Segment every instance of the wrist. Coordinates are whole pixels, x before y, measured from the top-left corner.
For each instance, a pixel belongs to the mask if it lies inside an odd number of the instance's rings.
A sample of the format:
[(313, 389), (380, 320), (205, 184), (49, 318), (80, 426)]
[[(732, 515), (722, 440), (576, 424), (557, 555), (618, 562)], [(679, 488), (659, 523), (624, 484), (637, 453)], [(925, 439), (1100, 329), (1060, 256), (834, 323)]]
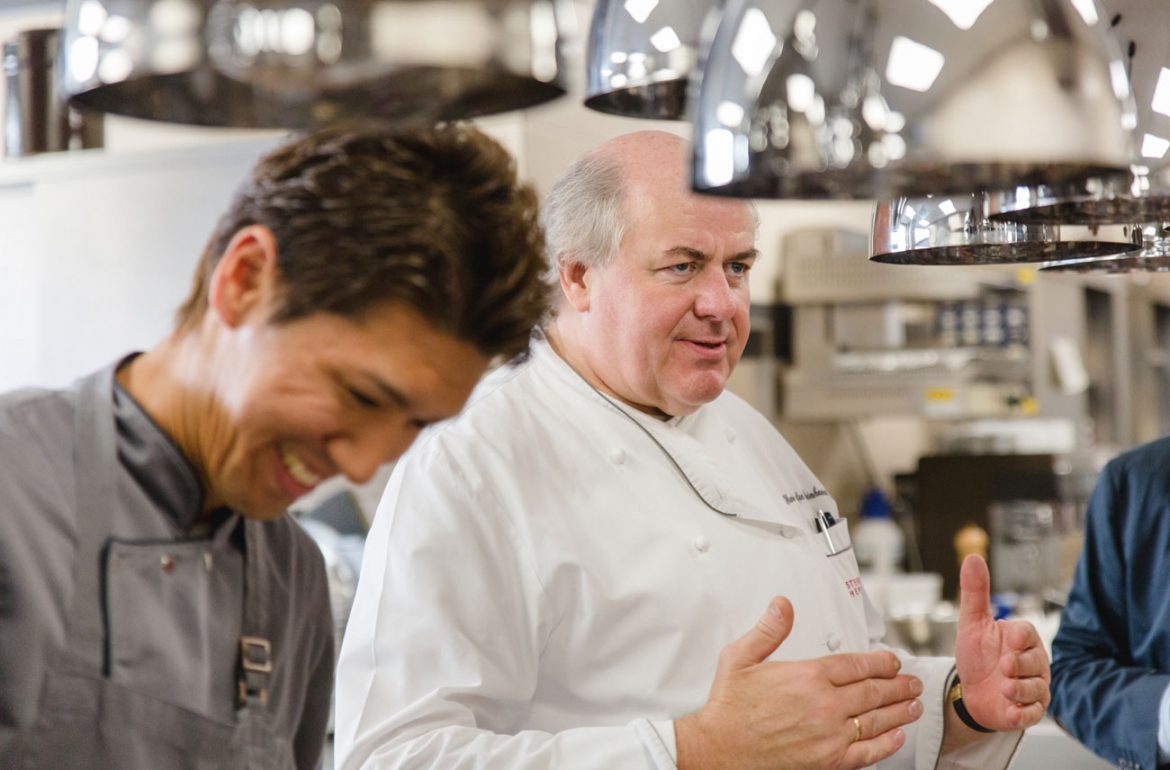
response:
[(676, 763), (678, 770), (715, 770), (717, 766), (714, 762), (718, 752), (712, 748), (710, 738), (702, 722), (701, 713), (697, 712), (674, 720), (676, 755)]
[(963, 696), (962, 685), (957, 675), (947, 693), (946, 700), (958, 718), (965, 726), (978, 733), (992, 733), (996, 731), (980, 724), (973, 718), (967, 709)]

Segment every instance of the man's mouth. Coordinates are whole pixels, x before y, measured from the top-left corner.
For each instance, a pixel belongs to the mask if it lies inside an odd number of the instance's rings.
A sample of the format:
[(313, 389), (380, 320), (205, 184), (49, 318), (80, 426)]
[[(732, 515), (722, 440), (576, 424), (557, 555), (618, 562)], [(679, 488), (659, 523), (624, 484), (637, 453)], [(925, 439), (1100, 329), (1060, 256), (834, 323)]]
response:
[(307, 488), (314, 487), (324, 479), (310, 470), (306, 464), (285, 445), (280, 445), (279, 454), (285, 469), (294, 481)]

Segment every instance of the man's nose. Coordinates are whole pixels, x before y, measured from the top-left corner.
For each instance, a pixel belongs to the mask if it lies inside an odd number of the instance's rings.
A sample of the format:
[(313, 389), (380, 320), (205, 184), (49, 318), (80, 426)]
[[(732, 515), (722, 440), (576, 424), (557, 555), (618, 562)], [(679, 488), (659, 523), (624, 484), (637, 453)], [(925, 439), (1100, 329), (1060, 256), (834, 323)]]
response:
[(327, 443), (327, 451), (335, 467), (350, 481), (360, 484), (369, 481), (383, 464), (397, 459), (413, 441), (418, 431), (405, 424), (386, 425), (368, 424), (334, 437)]
[(740, 300), (725, 274), (720, 270), (711, 270), (699, 283), (697, 295), (695, 299), (695, 313), (700, 317), (722, 320), (730, 319), (736, 311)]

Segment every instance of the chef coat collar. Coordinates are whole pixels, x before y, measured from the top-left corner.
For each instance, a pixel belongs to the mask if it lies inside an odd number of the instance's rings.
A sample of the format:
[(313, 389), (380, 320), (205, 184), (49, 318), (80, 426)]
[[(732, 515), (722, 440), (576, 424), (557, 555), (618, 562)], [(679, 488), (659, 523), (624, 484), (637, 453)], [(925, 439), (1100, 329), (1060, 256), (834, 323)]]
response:
[[(169, 436), (114, 377), (113, 404), (116, 433), (116, 446), (119, 463), (143, 490), (157, 508), (168, 516), (180, 533), (191, 533), (199, 521), (204, 501), (204, 488), (193, 465)], [(115, 370), (125, 365), (139, 354), (135, 353), (128, 356), (118, 363)]]
[(540, 361), (551, 368), (557, 376), (578, 391), (593, 399), (600, 399), (618, 408), (644, 425), (666, 425), (686, 431), (695, 423), (699, 410), (688, 415), (669, 417), (665, 419), (657, 418), (626, 403), (615, 396), (609, 397), (601, 393), (565, 361), (553, 348), (542, 331), (538, 329), (533, 335), (531, 347), (534, 360)]

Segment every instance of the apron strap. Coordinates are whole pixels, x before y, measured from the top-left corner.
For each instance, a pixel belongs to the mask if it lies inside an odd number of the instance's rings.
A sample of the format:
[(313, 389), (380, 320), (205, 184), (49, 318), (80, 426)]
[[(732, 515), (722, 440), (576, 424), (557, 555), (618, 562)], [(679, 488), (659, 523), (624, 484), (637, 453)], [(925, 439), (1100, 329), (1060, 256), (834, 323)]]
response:
[(269, 561), (270, 557), (264, 530), (265, 522), (242, 518), (245, 543), (244, 613), (241, 629), (238, 675), (238, 708), (258, 710), (266, 708), (272, 671), (273, 653), (269, 627), (268, 602), (271, 598)]
[(109, 537), (109, 526), (115, 502), (116, 434), (112, 400), (115, 367), (111, 366), (78, 381), (74, 428), (75, 510), (77, 525), (77, 547), (74, 563), (74, 593), (67, 623), (67, 637), (70, 647), (69, 656), (108, 675), (108, 636), (105, 629), (101, 584)]

